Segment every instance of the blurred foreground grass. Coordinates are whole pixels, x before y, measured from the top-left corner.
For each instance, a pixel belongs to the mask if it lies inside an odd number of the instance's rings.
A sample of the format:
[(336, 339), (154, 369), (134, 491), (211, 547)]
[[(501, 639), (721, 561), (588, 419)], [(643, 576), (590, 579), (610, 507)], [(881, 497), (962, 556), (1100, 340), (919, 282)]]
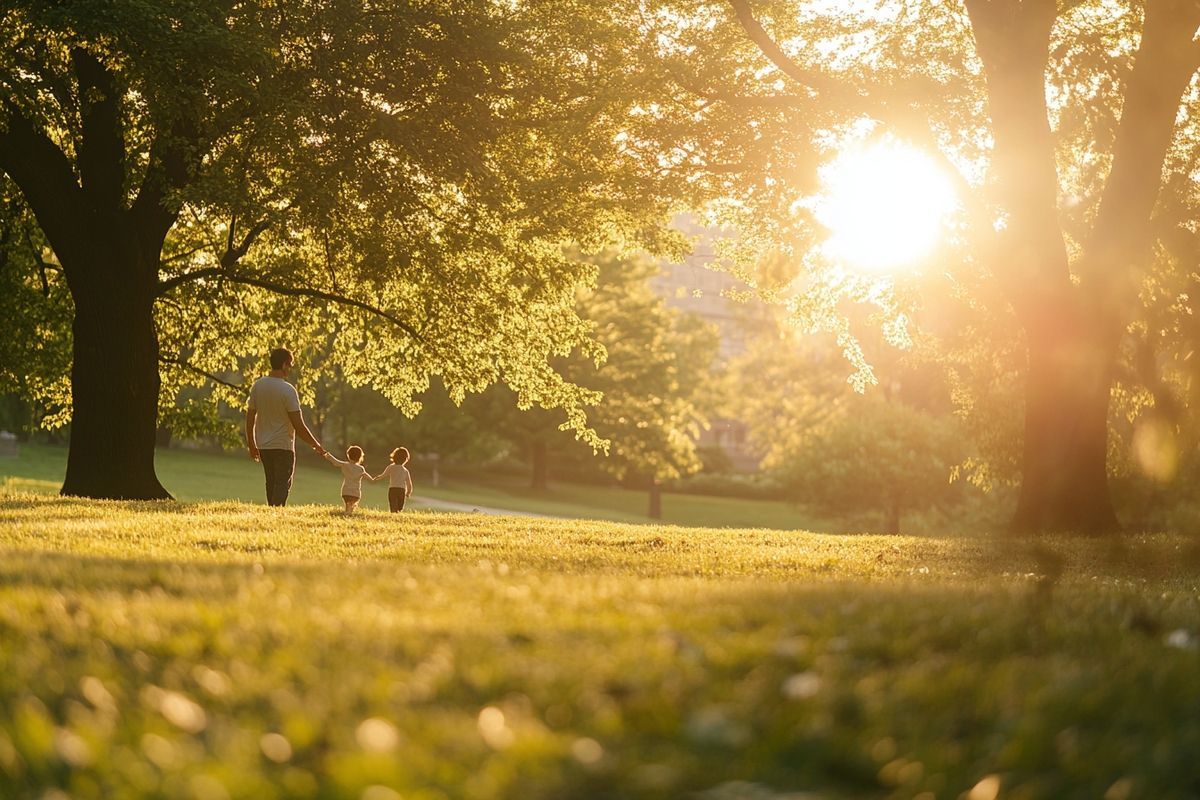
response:
[(275, 509), (231, 503), (165, 504), (109, 503), (12, 493), (0, 499), (0, 797), (7, 798), (484, 798), (700, 798), (704, 800), (867, 797), (1183, 798), (1200, 796), (1200, 574), (1195, 541), (1177, 536), (1136, 536), (1116, 542), (1053, 540), (1038, 544), (975, 538), (849, 537), (762, 530), (720, 530), (526, 518), (365, 512), (349, 519), (325, 506)]

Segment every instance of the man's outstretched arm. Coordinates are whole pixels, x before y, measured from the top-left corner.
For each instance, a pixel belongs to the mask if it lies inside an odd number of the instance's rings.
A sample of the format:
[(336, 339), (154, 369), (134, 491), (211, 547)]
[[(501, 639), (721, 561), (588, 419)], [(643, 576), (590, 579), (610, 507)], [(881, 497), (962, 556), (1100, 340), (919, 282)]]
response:
[(245, 426), (245, 435), (248, 448), (250, 455), (253, 460), (258, 461), (260, 457), (259, 449), (256, 445), (254, 430), (254, 424), (257, 413), (255, 408), (247, 408)]
[(288, 416), (298, 436), (312, 446), (319, 454), (324, 455), (326, 451), (308, 428), (303, 419), (302, 411), (289, 411)]

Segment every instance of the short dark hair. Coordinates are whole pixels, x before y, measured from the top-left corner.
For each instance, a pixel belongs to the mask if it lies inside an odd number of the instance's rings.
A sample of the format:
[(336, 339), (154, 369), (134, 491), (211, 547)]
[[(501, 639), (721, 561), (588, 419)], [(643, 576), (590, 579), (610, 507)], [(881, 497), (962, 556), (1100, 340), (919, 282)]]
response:
[(398, 447), (391, 452), (390, 457), (393, 463), (402, 465), (405, 464), (409, 461), (410, 457), (409, 451), (404, 447)]
[(360, 446), (352, 445), (346, 451), (347, 458), (350, 462), (357, 463), (363, 458), (364, 452)]
[(282, 369), (287, 365), (293, 362), (293, 355), (287, 348), (276, 348), (270, 352), (269, 358), (272, 369), (277, 370)]

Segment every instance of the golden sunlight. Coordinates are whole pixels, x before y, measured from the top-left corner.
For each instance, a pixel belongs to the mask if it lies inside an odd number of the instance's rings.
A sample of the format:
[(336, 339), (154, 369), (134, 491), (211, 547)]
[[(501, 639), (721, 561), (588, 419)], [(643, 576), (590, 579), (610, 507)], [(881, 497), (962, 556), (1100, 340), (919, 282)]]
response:
[(957, 202), (951, 182), (936, 163), (919, 149), (897, 142), (884, 140), (845, 149), (834, 161), (821, 170), (823, 190), (814, 207), (816, 218), (831, 232), (822, 249), (830, 258), (855, 268), (873, 271), (889, 271), (910, 267), (933, 248), (942, 233), (944, 220)]

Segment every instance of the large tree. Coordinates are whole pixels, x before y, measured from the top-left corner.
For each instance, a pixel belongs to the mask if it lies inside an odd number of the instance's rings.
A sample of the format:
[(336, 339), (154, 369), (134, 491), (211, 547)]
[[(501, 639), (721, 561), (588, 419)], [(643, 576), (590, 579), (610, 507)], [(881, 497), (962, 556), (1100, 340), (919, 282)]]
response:
[[(1016, 527), (1023, 530), (1066, 529), (1100, 532), (1118, 527), (1105, 476), (1111, 396), (1128, 330), (1146, 316), (1144, 290), (1154, 270), (1179, 268), (1179, 258), (1155, 247), (1164, 186), (1189, 198), (1182, 206), (1194, 208), (1197, 140), (1193, 126), (1200, 47), (1193, 38), (1200, 20), (1200, 4), (1186, 0), (1111, 3), (1085, 0), (965, 0), (961, 3), (813, 4), (790, 0), (730, 0), (718, 5), (681, 0), (662, 3), (655, 57), (666, 63), (663, 94), (692, 102), (697, 123), (683, 148), (698, 172), (726, 181), (725, 220), (736, 222), (748, 243), (755, 236), (804, 269), (783, 295), (807, 326), (840, 331), (849, 354), (857, 353), (838, 303), (848, 296), (891, 310), (894, 324), (913, 319), (899, 278), (883, 292), (818, 263), (810, 248), (820, 231), (808, 212), (815, 186), (812, 164), (855, 135), (887, 135), (916, 144), (936, 156), (957, 181), (964, 210), (961, 264), (944, 263), (937, 272), (953, 274), (952, 289), (995, 318), (1009, 314), (1024, 334), (1024, 437)], [(1166, 227), (1187, 240), (1195, 241), (1193, 220)], [(732, 139), (751, 144), (732, 163), (728, 156)], [(727, 122), (723, 139), (707, 126), (720, 117)]]
[(706, 426), (715, 396), (711, 380), (718, 346), (717, 331), (697, 317), (672, 309), (650, 284), (659, 269), (646, 259), (601, 259), (596, 289), (583, 293), (578, 306), (583, 316), (594, 325), (595, 338), (604, 348), (604, 361), (597, 366), (585, 364), (580, 372), (568, 373), (576, 382), (600, 393), (601, 399), (593, 415), (597, 431), (612, 443), (601, 467), (616, 477), (643, 482), (649, 490), (648, 517), (661, 518), (661, 483), (698, 471), (702, 466), (695, 446), (702, 428)]
[(576, 286), (591, 280), (592, 266), (564, 256), (565, 246), (639, 242), (662, 249), (675, 241), (661, 226), (671, 196), (687, 193), (638, 159), (615, 157), (615, 121), (626, 115), (640, 88), (619, 47), (602, 50), (617, 22), (601, 14), (571, 19), (549, 3), (467, 4), (436, 0), (393, 5), (360, 0), (282, 3), (217, 1), (47, 3), (16, 1), (0, 12), (0, 171), (16, 188), (37, 224), (38, 258), (61, 270), (72, 301), (71, 444), (63, 493), (97, 497), (166, 498), (153, 468), (156, 409), (186, 379), (229, 381), (253, 354), (285, 341), (303, 352), (305, 339), (339, 331), (332, 351), (351, 383), (376, 385), (403, 408), (438, 373), (456, 398), (503, 380), (527, 402), (568, 409), (570, 425), (583, 429), (582, 392), (556, 377), (547, 359), (583, 342), (587, 330), (570, 308)]
[[(620, 480), (630, 480), (649, 488), (648, 516), (661, 518), (661, 483), (698, 471), (697, 440), (714, 403), (713, 373), (717, 349), (717, 332), (699, 318), (672, 308), (652, 285), (661, 268), (647, 257), (620, 257), (610, 251), (593, 258), (599, 269), (595, 287), (579, 291), (575, 309), (589, 325), (597, 347), (581, 349), (555, 362), (556, 369), (573, 384), (595, 392), (596, 405), (589, 413), (589, 422), (606, 443), (597, 463), (600, 469)], [(491, 419), (489, 427), (524, 450), (530, 460), (532, 489), (547, 489), (551, 458), (578, 456), (578, 443), (566, 433), (562, 412), (523, 408), (502, 388), (495, 391), (482, 415)]]
[(962, 496), (962, 488), (949, 481), (954, 471), (970, 454), (964, 446), (960, 422), (953, 415), (945, 385), (930, 379), (930, 365), (919, 364), (911, 351), (904, 354), (889, 347), (874, 348), (866, 354), (881, 377), (882, 389), (862, 396), (845, 383), (846, 362), (836, 357), (828, 343), (797, 340), (794, 332), (785, 330), (763, 339), (735, 361), (731, 370), (741, 385), (754, 390), (740, 393), (734, 402), (737, 415), (746, 421), (748, 445), (762, 456), (761, 468), (785, 491), (791, 501), (860, 520), (876, 515), (884, 533), (900, 533), (903, 515), (936, 505), (949, 506)]

